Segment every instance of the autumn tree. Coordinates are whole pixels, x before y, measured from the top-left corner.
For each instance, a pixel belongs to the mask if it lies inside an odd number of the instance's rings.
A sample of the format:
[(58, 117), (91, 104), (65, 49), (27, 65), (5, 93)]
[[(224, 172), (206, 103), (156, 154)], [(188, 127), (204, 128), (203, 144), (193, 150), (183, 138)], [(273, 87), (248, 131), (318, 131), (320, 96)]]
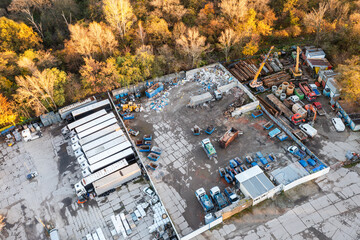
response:
[(201, 56), (205, 51), (209, 49), (209, 45), (204, 42), (206, 42), (206, 38), (200, 34), (197, 28), (189, 28), (186, 33), (176, 40), (176, 43), (183, 54), (190, 57), (192, 61), (192, 67), (197, 66), (199, 62), (199, 60)]
[(155, 57), (151, 51), (151, 49), (149, 46), (145, 46), (139, 49), (138, 49), (136, 54), (132, 56), (129, 52), (125, 56), (121, 56), (117, 58), (117, 63), (120, 74), (120, 79), (122, 86), (127, 86), (131, 84), (136, 84), (154, 76), (155, 62)]
[(230, 22), (234, 22), (232, 21), (238, 22), (242, 21), (246, 15), (247, 11), (247, 0), (222, 0), (219, 5), (222, 13), (228, 20)]
[(155, 45), (153, 46), (161, 45), (167, 43), (171, 36), (171, 34), (168, 28), (168, 26), (167, 22), (163, 19), (159, 18), (155, 16), (151, 16), (147, 21), (147, 22), (145, 26), (145, 30), (148, 36), (150, 44)]
[(64, 92), (64, 86), (66, 82), (66, 73), (55, 68), (47, 69), (41, 71), (37, 71), (32, 74), (34, 75), (18, 76), (16, 78), (16, 82), (19, 87), (16, 94), (14, 96), (19, 103), (23, 103), (30, 108), (33, 109), (36, 115), (40, 115), (49, 109), (56, 110), (59, 106), (63, 105), (65, 101)]
[(0, 17), (0, 51), (7, 51), (22, 52), (28, 49), (40, 47), (41, 40), (38, 35), (38, 34), (33, 31), (30, 27), (23, 23), (18, 23), (5, 17)]
[(304, 24), (310, 29), (314, 29), (316, 34), (316, 38), (315, 40), (317, 45), (319, 43), (320, 37), (321, 34), (324, 26), (324, 21), (325, 13), (327, 12), (329, 4), (322, 2), (317, 10), (313, 8), (313, 10), (305, 16), (304, 20)]
[(81, 75), (81, 80), (87, 94), (94, 94), (107, 91), (121, 86), (119, 73), (117, 69), (116, 62), (114, 58), (109, 58), (104, 62), (97, 61), (90, 57), (84, 59), (85, 64), (80, 68), (79, 72)]
[(103, 10), (105, 17), (106, 21), (110, 24), (111, 27), (119, 33), (121, 38), (124, 38), (131, 27), (133, 23), (136, 19), (136, 17), (133, 13), (133, 10), (129, 0), (103, 0)]
[(254, 55), (259, 49), (258, 43), (256, 41), (252, 40), (251, 41), (247, 43), (243, 49), (243, 54), (249, 56)]
[(219, 44), (223, 51), (225, 55), (225, 58), (228, 63), (229, 59), (229, 53), (232, 47), (240, 41), (240, 39), (239, 35), (237, 35), (233, 29), (229, 28), (227, 29), (221, 33), (221, 35), (218, 40), (219, 40)]
[(5, 52), (1, 52), (0, 55), (0, 89), (3, 94), (8, 97), (9, 97), (16, 86), (15, 81), (15, 76), (20, 74), (20, 70), (17, 64), (18, 58), (17, 54), (15, 52), (11, 51), (7, 51)]
[(342, 87), (342, 91), (341, 92), (345, 99), (352, 102), (356, 101), (360, 101), (360, 80), (359, 82), (360, 76), (360, 56), (356, 56), (349, 59), (345, 61), (345, 64), (340, 64), (336, 69), (339, 73), (337, 80), (339, 81)]
[[(0, 93), (0, 126), (5, 126), (3, 125), (11, 124), (15, 125), (15, 122), (17, 118), (17, 114), (14, 111), (14, 107), (12, 103), (8, 101), (9, 100)], [(0, 219), (1, 221), (1, 217)]]
[(82, 56), (89, 58), (98, 58), (100, 57), (105, 58), (113, 54), (118, 44), (116, 40), (114, 35), (108, 26), (103, 23), (91, 22), (88, 27), (78, 24), (73, 25), (69, 25), (70, 35), (71, 39), (65, 43), (65, 47), (68, 51), (77, 53)]
[(31, 49), (26, 51), (22, 54), (20, 56), (17, 62), (18, 66), (24, 70), (29, 74), (31, 74), (39, 70), (41, 71), (47, 68), (49, 68), (58, 67), (60, 63), (59, 59), (58, 59), (49, 51), (42, 51), (44, 50), (35, 51)]
[(151, 5), (155, 7), (155, 15), (160, 16), (165, 19), (168, 23), (172, 25), (173, 24), (181, 19), (187, 11), (181, 3), (180, 0), (152, 0)]

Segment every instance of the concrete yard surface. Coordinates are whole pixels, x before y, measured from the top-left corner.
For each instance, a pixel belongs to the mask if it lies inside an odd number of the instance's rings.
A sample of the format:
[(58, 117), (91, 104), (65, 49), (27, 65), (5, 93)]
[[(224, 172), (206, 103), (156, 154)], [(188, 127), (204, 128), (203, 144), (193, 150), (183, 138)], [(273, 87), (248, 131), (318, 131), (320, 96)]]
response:
[[(270, 139), (268, 135), (269, 131), (265, 130), (262, 125), (269, 121), (264, 115), (255, 119), (249, 113), (237, 118), (227, 118), (223, 115), (228, 106), (237, 100), (236, 91), (231, 90), (219, 101), (214, 101), (197, 108), (186, 107), (191, 95), (198, 94), (202, 86), (195, 82), (190, 81), (169, 90), (168, 104), (159, 112), (148, 109), (144, 112), (138, 113), (134, 120), (126, 121), (125, 124), (132, 128), (140, 131), (139, 139), (146, 134), (152, 134), (154, 139), (154, 146), (160, 147), (163, 151), (158, 162), (160, 167), (155, 171), (150, 171), (150, 175), (179, 233), (183, 236), (196, 229), (204, 224), (204, 211), (195, 196), (195, 191), (203, 186), (208, 193), (211, 187), (219, 186), (222, 192), (226, 186), (232, 186), (219, 176), (218, 168), (229, 166), (229, 160), (235, 157), (239, 157), (243, 160), (246, 155), (253, 155), (260, 150), (266, 156), (271, 153), (275, 154), (278, 160), (269, 163), (271, 169), (287, 165), (297, 160), (292, 155), (286, 152), (287, 147), (294, 144), (290, 139), (282, 143), (276, 138)], [(218, 142), (221, 136), (232, 127), (244, 132), (225, 149), (221, 149)], [(209, 138), (216, 149), (218, 157), (216, 161), (210, 161), (200, 144), (203, 138)], [(201, 136), (193, 136), (191, 129), (197, 124), (201, 129)], [(203, 131), (210, 125), (215, 125), (215, 132), (209, 135)], [(144, 153), (142, 158), (145, 164), (150, 162)], [(145, 109), (148, 104), (143, 102)]]
[[(0, 206), (0, 214), (5, 216), (5, 226), (0, 235), (0, 239), (19, 240), (32, 240), (49, 239), (41, 221), (48, 226), (57, 228), (61, 239), (78, 240), (90, 233), (94, 233), (97, 228), (101, 228), (107, 239), (118, 239), (118, 236), (113, 236), (114, 225), (111, 220), (112, 215), (122, 213), (126, 214), (136, 210), (137, 205), (150, 201), (150, 197), (141, 190), (149, 185), (143, 178), (138, 178), (105, 197), (96, 198), (84, 204), (78, 204), (73, 185), (81, 179), (80, 168), (73, 154), (69, 144), (63, 137), (60, 132), (62, 124), (43, 129), (43, 137), (29, 142), (19, 142), (9, 148), (4, 142), (0, 146), (0, 176), (1, 185)], [(136, 227), (128, 237), (128, 239), (151, 239), (155, 236), (150, 233), (148, 228), (153, 224), (153, 212), (150, 206), (145, 209), (147, 215), (135, 223)], [(26, 175), (32, 171), (36, 171), (40, 174), (32, 180), (26, 180)]]

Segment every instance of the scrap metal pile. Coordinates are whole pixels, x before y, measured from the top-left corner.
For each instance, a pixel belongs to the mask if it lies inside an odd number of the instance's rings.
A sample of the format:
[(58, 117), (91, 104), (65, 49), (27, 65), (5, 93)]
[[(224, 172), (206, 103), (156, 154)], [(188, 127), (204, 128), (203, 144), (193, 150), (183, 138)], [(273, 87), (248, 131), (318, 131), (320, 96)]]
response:
[[(250, 59), (246, 60), (242, 60), (232, 66), (229, 70), (240, 82), (244, 82), (246, 81), (254, 78), (257, 71), (259, 67), (259, 65), (255, 59)], [(282, 71), (283, 67), (282, 63), (280, 62), (278, 58), (270, 58), (265, 64), (261, 72), (261, 75), (272, 74), (270, 73)], [(263, 60), (264, 56), (260, 56), (262, 58), (258, 60)]]
[(236, 109), (242, 106), (246, 103), (246, 101), (248, 98), (247, 94), (241, 89), (237, 87), (236, 87), (231, 90), (231, 94), (235, 96), (236, 100), (228, 106), (224, 112), (224, 116), (227, 117), (231, 117), (231, 113)]

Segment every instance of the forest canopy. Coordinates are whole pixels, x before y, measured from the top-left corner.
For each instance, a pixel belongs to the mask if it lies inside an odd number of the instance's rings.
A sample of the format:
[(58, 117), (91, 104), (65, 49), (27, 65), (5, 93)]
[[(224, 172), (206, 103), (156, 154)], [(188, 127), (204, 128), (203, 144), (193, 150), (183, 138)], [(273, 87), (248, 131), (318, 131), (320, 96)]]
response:
[(340, 70), (346, 99), (358, 99), (359, 77), (360, 35), (360, 0), (224, 0), (214, 1), (192, 0), (61, 0), (8, 0), (0, 3), (0, 99), (2, 104), (0, 126), (14, 123), (19, 119), (37, 116), (88, 96), (116, 88), (138, 83), (157, 76), (189, 69), (220, 61), (225, 62), (261, 53), (273, 45), (280, 49), (296, 45), (314, 44), (323, 48), (334, 65)]

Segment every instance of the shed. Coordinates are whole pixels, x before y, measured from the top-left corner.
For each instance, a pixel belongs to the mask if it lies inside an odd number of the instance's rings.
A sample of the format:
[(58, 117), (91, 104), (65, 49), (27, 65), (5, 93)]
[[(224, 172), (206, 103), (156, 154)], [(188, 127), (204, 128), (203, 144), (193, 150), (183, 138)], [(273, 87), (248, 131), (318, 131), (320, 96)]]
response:
[(317, 75), (319, 71), (322, 70), (328, 70), (332, 69), (332, 66), (329, 61), (325, 58), (320, 58), (322, 59), (307, 59), (306, 61), (307, 65), (314, 69), (314, 70)]
[(308, 59), (320, 59), (325, 58), (326, 55), (324, 51), (320, 48), (314, 48), (316, 49), (311, 49), (307, 50), (305, 54), (307, 60)]
[(340, 93), (341, 89), (339, 85), (336, 80), (337, 79), (331, 78), (326, 82), (325, 87), (325, 89), (329, 89), (330, 91), (330, 97), (335, 98), (340, 96)]
[(41, 115), (40, 118), (41, 121), (44, 126), (48, 126), (59, 122), (61, 121), (61, 118), (59, 113), (49, 112), (49, 113)]
[[(283, 185), (285, 189), (292, 183), (297, 180), (302, 178), (305, 176), (309, 175), (309, 174), (305, 168), (298, 162), (294, 162), (296, 163), (292, 163), (285, 167), (276, 169), (271, 172), (270, 174), (277, 184), (281, 184)], [(304, 160), (300, 160), (303, 161), (307, 164)]]
[(338, 73), (337, 73), (332, 70), (321, 70), (319, 71), (318, 82), (321, 83), (322, 87), (326, 88), (325, 87), (326, 83), (329, 79), (334, 79), (335, 77)]
[(95, 96), (93, 96), (88, 98), (83, 101), (78, 102), (64, 107), (58, 110), (58, 112), (60, 115), (62, 119), (66, 119), (71, 113), (71, 112), (75, 110), (86, 106), (94, 103), (97, 101)]
[(335, 105), (337, 108), (339, 112), (344, 119), (347, 124), (354, 131), (359, 131), (360, 129), (360, 103), (356, 102), (349, 102), (342, 100), (338, 100)]
[(240, 173), (235, 176), (237, 185), (246, 197), (250, 197), (253, 201), (253, 205), (255, 205), (266, 199), (271, 198), (278, 192), (280, 188), (276, 187), (266, 176), (261, 168), (257, 165), (256, 165), (243, 172)]

